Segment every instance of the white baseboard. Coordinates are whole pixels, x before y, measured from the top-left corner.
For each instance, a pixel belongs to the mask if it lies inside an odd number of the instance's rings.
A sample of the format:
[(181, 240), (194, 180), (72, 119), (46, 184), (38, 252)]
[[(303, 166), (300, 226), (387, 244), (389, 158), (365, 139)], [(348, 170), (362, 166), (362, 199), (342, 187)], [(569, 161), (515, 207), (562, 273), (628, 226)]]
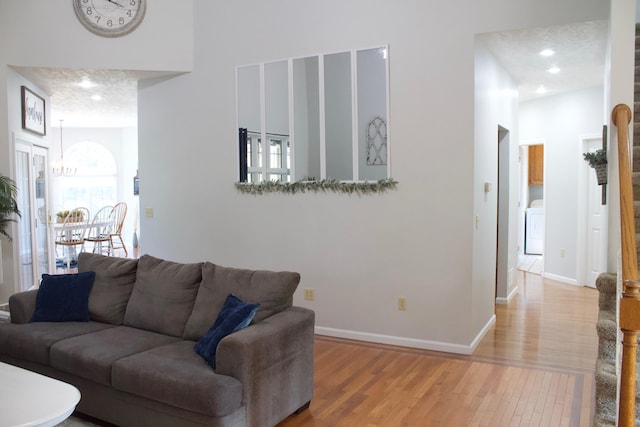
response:
[(515, 286), (506, 298), (498, 297), (496, 297), (496, 304), (508, 304), (513, 298), (517, 293), (519, 287)]
[(468, 355), (472, 353), (477, 345), (486, 334), (496, 321), (495, 314), (492, 317), (474, 339), (470, 345), (463, 345), (437, 341), (423, 340), (405, 337), (400, 337), (378, 334), (315, 326), (315, 332), (317, 335), (321, 335), (354, 340), (406, 347), (445, 352)]
[(577, 280), (575, 279), (565, 277), (545, 272), (542, 276), (549, 279), (561, 282), (578, 286)]

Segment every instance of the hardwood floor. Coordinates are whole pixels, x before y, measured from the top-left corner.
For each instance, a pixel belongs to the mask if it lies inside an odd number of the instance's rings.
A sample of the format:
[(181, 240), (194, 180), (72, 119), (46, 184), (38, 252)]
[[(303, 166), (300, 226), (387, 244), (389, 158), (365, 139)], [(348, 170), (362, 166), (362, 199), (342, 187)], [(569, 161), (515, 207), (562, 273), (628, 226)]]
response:
[(410, 426), (590, 426), (594, 404), (594, 386), (593, 375), (597, 349), (596, 323), (598, 292), (594, 289), (564, 284), (519, 271), (519, 293), (509, 304), (496, 306), (496, 324), (479, 345), (473, 355), (465, 356), (344, 340), (318, 336), (315, 343), (315, 395), (308, 410), (299, 415), (291, 415), (278, 427), (325, 426)]

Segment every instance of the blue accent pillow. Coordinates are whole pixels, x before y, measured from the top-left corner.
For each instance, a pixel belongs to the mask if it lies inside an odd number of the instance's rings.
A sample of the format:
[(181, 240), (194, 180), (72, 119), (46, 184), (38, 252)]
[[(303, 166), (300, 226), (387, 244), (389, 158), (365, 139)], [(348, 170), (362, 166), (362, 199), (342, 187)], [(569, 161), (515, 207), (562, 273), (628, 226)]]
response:
[(194, 346), (195, 352), (204, 358), (204, 359), (214, 370), (216, 365), (215, 357), (218, 343), (225, 337), (248, 326), (254, 317), (260, 304), (256, 303), (245, 303), (230, 293), (226, 299), (223, 306), (218, 315), (214, 324), (209, 330)]
[(89, 322), (88, 300), (95, 279), (96, 273), (92, 271), (75, 274), (69, 274), (55, 275), (43, 274), (41, 283), (36, 296), (36, 307), (31, 322), (55, 322), (76, 321)]

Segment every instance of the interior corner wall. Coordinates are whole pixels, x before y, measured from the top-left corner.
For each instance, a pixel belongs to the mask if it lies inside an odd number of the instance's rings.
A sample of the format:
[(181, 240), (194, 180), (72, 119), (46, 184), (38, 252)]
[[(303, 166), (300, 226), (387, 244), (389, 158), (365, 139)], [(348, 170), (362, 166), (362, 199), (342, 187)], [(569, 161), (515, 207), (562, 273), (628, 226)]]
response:
[[(478, 149), (474, 140), (474, 35), (480, 28), (491, 31), (511, 29), (513, 23), (526, 27), (599, 19), (606, 9), (597, 2), (572, 0), (565, 2), (523, 0), (516, 8), (501, 2), (512, 13), (504, 15), (499, 8), (485, 7), (485, 1), (448, 3), (412, 0), (403, 3), (328, 0), (310, 3), (291, 0), (195, 3), (195, 29), (196, 51), (194, 72), (139, 89), (141, 206), (154, 208), (154, 218), (141, 218), (143, 237), (141, 250), (178, 260), (209, 260), (226, 266), (297, 270), (303, 277), (293, 303), (315, 310), (318, 333), (465, 353), (494, 314), (493, 276), (481, 265), (487, 247), (496, 243), (477, 235), (474, 226), (476, 197), (483, 197), (480, 185), (487, 174), (476, 170)], [(392, 177), (399, 181), (398, 190), (375, 196), (349, 197), (338, 193), (252, 196), (237, 193), (232, 183), (237, 179), (237, 149), (235, 119), (234, 67), (238, 65), (376, 46), (389, 43), (390, 73), (390, 144)], [(301, 297), (303, 288), (315, 288), (316, 301), (306, 301)], [(481, 225), (488, 236), (491, 213), (481, 212)], [(407, 312), (397, 311), (397, 297), (407, 298)], [(234, 17), (242, 17), (243, 31), (238, 31)], [(494, 122), (491, 141), (495, 144), (498, 123)], [(185, 212), (189, 212), (189, 222), (183, 225)], [(466, 7), (474, 13), (459, 13)], [(288, 23), (274, 28), (273, 22)]]
[[(474, 37), (476, 33), (602, 19), (607, 8), (601, 0), (522, 0), (515, 2), (492, 0), (373, 2), (367, 0), (307, 2), (288, 0), (230, 2), (219, 0), (180, 0), (181, 9), (170, 0), (151, 1), (143, 25), (126, 37), (110, 40), (87, 34), (79, 25), (67, 0), (1, 0), (0, 5), (0, 66), (11, 65), (87, 68), (193, 71), (170, 79), (141, 82), (139, 89), (140, 206), (154, 208), (154, 217), (141, 219), (141, 251), (180, 261), (208, 260), (233, 267), (288, 269), (301, 272), (302, 280), (293, 302), (315, 310), (318, 332), (374, 341), (459, 352), (471, 352), (471, 343), (492, 317), (493, 294), (473, 281), (475, 202), (480, 182), (476, 182), (474, 128)], [(234, 189), (238, 165), (234, 70), (237, 65), (383, 45), (390, 45), (390, 152), (392, 176), (399, 181), (398, 189), (381, 195), (356, 197), (339, 194), (272, 195), (257, 197), (240, 194)], [(0, 153), (8, 152), (9, 125), (0, 118)], [(316, 301), (302, 300), (302, 288), (315, 288)], [(407, 298), (407, 311), (397, 311), (397, 297)], [(30, 22), (30, 31), (23, 32), (22, 22)], [(7, 100), (1, 88), (0, 101)]]
[[(22, 134), (20, 112), (20, 85), (26, 83), (33, 88), (37, 87), (29, 82), (10, 67), (38, 67), (121, 70), (143, 70), (169, 73), (190, 71), (193, 67), (194, 44), (193, 33), (193, 5), (195, 0), (181, 0), (179, 9), (171, 0), (155, 0), (148, 5), (144, 21), (138, 29), (125, 37), (111, 38), (100, 37), (90, 33), (78, 22), (71, 3), (67, 0), (1, 0), (0, 5), (0, 171), (14, 177), (10, 160), (13, 156), (13, 134)], [(5, 302), (14, 289), (18, 267), (17, 247), (14, 239), (14, 244), (2, 241), (2, 260), (5, 285), (0, 289), (0, 303)], [(50, 97), (38, 88), (38, 94), (44, 97), (46, 102), (47, 130), (50, 130)], [(29, 134), (24, 137), (48, 143), (48, 137), (40, 138)], [(25, 31), (25, 23), (29, 23), (29, 30)]]
[[(518, 165), (518, 152), (517, 148), (518, 132), (518, 97), (517, 86), (511, 77), (486, 48), (480, 37), (476, 37), (475, 54), (475, 123), (474, 192), (476, 223), (474, 237), (473, 286), (472, 290), (474, 297), (474, 319), (477, 325), (493, 313), (494, 298), (505, 302), (516, 287), (515, 272), (517, 265)], [(507, 258), (502, 273), (505, 280), (497, 281), (496, 274), (497, 255), (496, 257), (498, 206), (498, 125), (509, 131), (509, 167), (508, 188), (501, 191), (501, 197), (508, 197), (508, 218), (501, 213), (500, 221), (506, 221), (507, 236), (501, 236), (501, 245), (506, 245)], [(489, 182), (491, 188), (489, 192), (484, 191), (484, 182)]]
[(545, 226), (544, 275), (569, 283), (577, 283), (578, 235), (577, 218), (581, 211), (578, 205), (577, 191), (580, 162), (585, 161), (580, 157), (579, 144), (584, 135), (600, 135), (602, 131), (603, 103), (603, 86), (599, 86), (520, 103), (520, 140), (537, 139), (545, 139)]

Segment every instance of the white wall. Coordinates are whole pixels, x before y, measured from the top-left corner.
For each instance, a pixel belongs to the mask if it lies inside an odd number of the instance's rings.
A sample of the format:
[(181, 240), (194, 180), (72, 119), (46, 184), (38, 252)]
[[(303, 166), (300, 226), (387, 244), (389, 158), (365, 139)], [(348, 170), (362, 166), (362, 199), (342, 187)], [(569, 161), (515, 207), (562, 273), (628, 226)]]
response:
[[(0, 59), (19, 65), (37, 63), (114, 68), (177, 67), (193, 52), (193, 72), (169, 79), (159, 79), (139, 85), (139, 151), (141, 186), (140, 207), (154, 207), (154, 217), (141, 219), (141, 250), (179, 261), (209, 260), (228, 266), (296, 270), (303, 275), (294, 303), (315, 309), (319, 332), (371, 340), (468, 353), (479, 333), (493, 318), (493, 296), (485, 277), (474, 278), (476, 261), (496, 242), (478, 238), (494, 226), (489, 219), (479, 222), (482, 230), (474, 231), (476, 197), (481, 190), (473, 160), (478, 153), (474, 133), (474, 33), (602, 19), (607, 15), (607, 5), (599, 0), (536, 1), (468, 0), (453, 3), (419, 0), (400, 2), (355, 0), (314, 2), (245, 0), (237, 2), (193, 0), (193, 16), (173, 16), (175, 2), (152, 1), (144, 25), (130, 36), (113, 43), (84, 34), (72, 17), (64, 17), (58, 25), (44, 17), (28, 18), (48, 38), (46, 46), (63, 46), (54, 54), (40, 54), (46, 47), (28, 42), (28, 50), (14, 42), (24, 35), (14, 21), (22, 22), (43, 4), (34, 0), (4, 0), (0, 5), (0, 41)], [(392, 176), (400, 182), (398, 190), (377, 196), (353, 197), (337, 194), (272, 195), (257, 197), (240, 194), (232, 186), (237, 177), (234, 72), (236, 65), (379, 45), (390, 44), (390, 113)], [(48, 15), (56, 15), (68, 4), (65, 0), (47, 1)], [(304, 287), (316, 288), (316, 302), (302, 301)], [(396, 309), (397, 296), (407, 297), (407, 312)], [(0, 137), (10, 129), (0, 110)], [(194, 47), (182, 44), (193, 27)], [(100, 54), (76, 55), (95, 47)], [(7, 100), (3, 87), (0, 91), (0, 105)], [(76, 38), (82, 43), (65, 49)], [(124, 60), (119, 57), (121, 51), (130, 52)], [(165, 31), (161, 23), (179, 32)], [(164, 59), (153, 54), (161, 49)], [(0, 66), (0, 82), (5, 78)]]
[[(584, 161), (580, 154), (579, 147), (582, 137), (593, 135), (601, 135), (603, 123), (603, 87), (600, 86), (560, 95), (545, 97), (538, 100), (523, 102), (520, 106), (520, 140), (545, 139), (545, 235), (544, 261), (545, 276), (576, 284), (577, 276), (576, 266), (579, 248), (575, 247), (578, 240), (577, 219), (581, 212), (578, 205), (578, 184), (579, 168)], [(564, 249), (564, 257), (560, 254)]]
[[(475, 129), (476, 137), (474, 166), (475, 170), (474, 180), (476, 184), (474, 188), (475, 213), (477, 220), (474, 236), (473, 285), (473, 295), (483, 303), (475, 304), (477, 318), (476, 322), (493, 314), (492, 297), (504, 303), (513, 295), (516, 287), (515, 272), (517, 264), (518, 154), (517, 146), (518, 136), (518, 98), (517, 87), (512, 78), (501, 66), (478, 37), (476, 41), (475, 58)], [(496, 250), (497, 234), (495, 221), (498, 216), (498, 125), (509, 130), (509, 136), (508, 187), (503, 189), (501, 196), (507, 198), (507, 210), (500, 213), (502, 230), (500, 243), (502, 250), (500, 278), (496, 287)], [(490, 182), (491, 192), (484, 193), (484, 182)]]

